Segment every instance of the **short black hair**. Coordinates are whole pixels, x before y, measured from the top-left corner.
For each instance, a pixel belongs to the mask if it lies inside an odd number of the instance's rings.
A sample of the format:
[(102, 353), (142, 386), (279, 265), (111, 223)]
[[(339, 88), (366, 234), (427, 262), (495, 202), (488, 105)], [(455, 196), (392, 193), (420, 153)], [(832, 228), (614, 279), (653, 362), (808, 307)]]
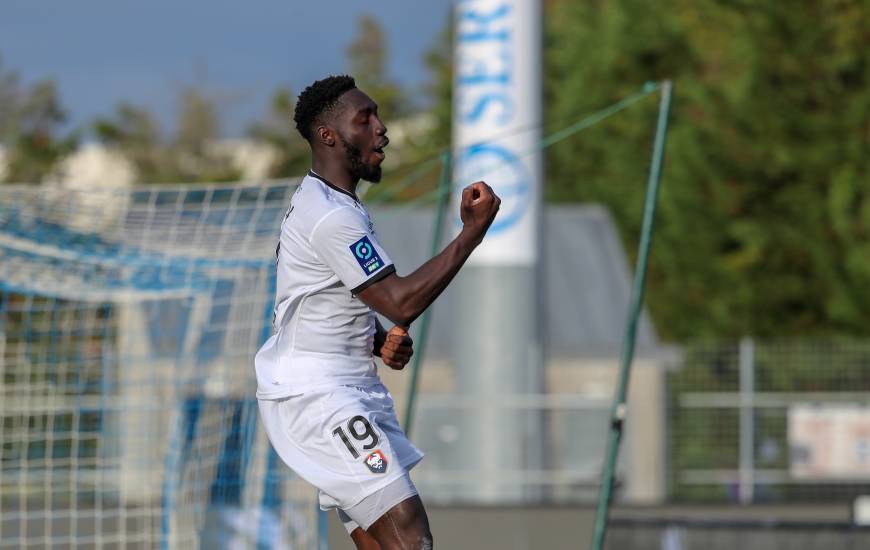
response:
[(349, 90), (356, 88), (355, 79), (347, 75), (330, 76), (316, 81), (303, 90), (299, 96), (295, 107), (294, 120), (298, 131), (306, 140), (311, 141), (312, 131), (314, 124), (319, 121), (322, 114), (327, 113), (334, 108), (340, 96)]

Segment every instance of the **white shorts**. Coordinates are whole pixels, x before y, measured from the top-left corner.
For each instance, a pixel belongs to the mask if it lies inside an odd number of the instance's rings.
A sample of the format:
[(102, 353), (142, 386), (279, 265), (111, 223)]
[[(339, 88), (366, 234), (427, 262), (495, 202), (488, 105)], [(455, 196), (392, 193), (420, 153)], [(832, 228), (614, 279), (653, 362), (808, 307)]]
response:
[(392, 506), (385, 506), (373, 519), (370, 505), (365, 517), (354, 517), (354, 507), (367, 497), (406, 475), (423, 458), (423, 453), (408, 440), (398, 423), (391, 395), (385, 386), (377, 384), (369, 387), (343, 386), (318, 390), (275, 400), (258, 400), (259, 408), (267, 435), (280, 458), (300, 476), (320, 490), (319, 498), (321, 509), (340, 508), (365, 529)]
[(403, 477), (396, 480), (367, 497), (346, 511), (339, 508), (337, 510), (339, 519), (349, 535), (357, 528), (361, 527), (366, 531), (377, 520), (394, 506), (418, 494), (416, 488), (407, 473)]

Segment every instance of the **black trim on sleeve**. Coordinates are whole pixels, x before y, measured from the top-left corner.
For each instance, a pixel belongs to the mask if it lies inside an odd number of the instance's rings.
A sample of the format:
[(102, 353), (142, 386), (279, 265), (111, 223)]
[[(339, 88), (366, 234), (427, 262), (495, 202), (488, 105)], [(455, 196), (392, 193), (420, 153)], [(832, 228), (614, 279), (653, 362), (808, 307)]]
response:
[(358, 286), (351, 290), (351, 294), (356, 295), (363, 290), (364, 290), (373, 284), (396, 272), (396, 267), (392, 264), (391, 264), (381, 269), (381, 270)]
[(323, 177), (316, 173), (312, 170), (309, 170), (307, 175), (318, 180), (325, 184), (327, 186), (336, 191), (346, 195), (352, 198), (359, 203), (359, 198), (355, 194), (350, 192), (335, 185)]

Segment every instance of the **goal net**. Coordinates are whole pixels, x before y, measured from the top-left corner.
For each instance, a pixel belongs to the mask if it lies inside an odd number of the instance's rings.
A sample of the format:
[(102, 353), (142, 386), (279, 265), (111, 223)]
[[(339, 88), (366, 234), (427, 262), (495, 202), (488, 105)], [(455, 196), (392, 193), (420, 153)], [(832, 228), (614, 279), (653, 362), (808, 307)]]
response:
[(317, 548), (322, 519), (316, 508), (314, 490), (281, 465), (260, 426), (254, 393), (253, 354), (268, 335), (274, 292), (274, 253), (277, 231), (295, 182), (272, 182), (253, 185), (213, 186), (154, 186), (123, 189), (74, 190), (48, 186), (0, 186), (0, 548), (46, 548), (59, 546), (128, 548)]

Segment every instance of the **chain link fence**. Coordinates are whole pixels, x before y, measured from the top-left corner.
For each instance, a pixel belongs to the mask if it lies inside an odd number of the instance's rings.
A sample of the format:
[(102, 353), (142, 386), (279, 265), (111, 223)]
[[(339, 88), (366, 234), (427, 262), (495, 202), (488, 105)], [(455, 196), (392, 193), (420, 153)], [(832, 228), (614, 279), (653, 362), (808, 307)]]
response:
[(756, 342), (746, 338), (738, 343), (697, 345), (685, 348), (681, 367), (668, 374), (669, 491), (672, 502), (759, 503), (850, 503), (857, 495), (870, 494), (870, 342)]

